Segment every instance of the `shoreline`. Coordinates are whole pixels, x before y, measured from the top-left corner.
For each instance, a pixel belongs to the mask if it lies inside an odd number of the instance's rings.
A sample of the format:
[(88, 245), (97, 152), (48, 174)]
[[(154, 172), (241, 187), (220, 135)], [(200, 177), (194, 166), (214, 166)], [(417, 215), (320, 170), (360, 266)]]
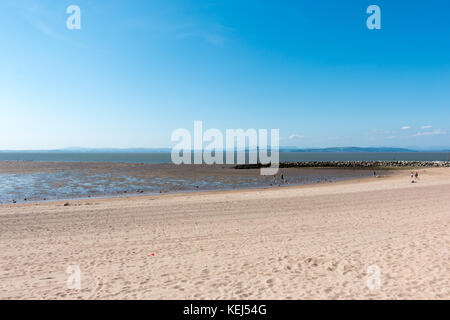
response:
[[(14, 206), (25, 204), (31, 204), (29, 205), (44, 203), (56, 203), (79, 202), (93, 200), (105, 200), (107, 201), (117, 199), (133, 199), (148, 198), (168, 196), (200, 194), (201, 195), (215, 193), (227, 193), (251, 191), (258, 191), (274, 189), (307, 188), (317, 186), (323, 186), (331, 184), (336, 184), (357, 183), (374, 179), (374, 177), (367, 177), (363, 178), (359, 177), (344, 179), (335, 181), (319, 182), (313, 182), (305, 184), (288, 184), (272, 186), (250, 187), (246, 187), (231, 189), (200, 190), (190, 190), (156, 193), (132, 193), (110, 194), (87, 197), (40, 200), (21, 201), (14, 203), (0, 203), (0, 207), (9, 205)], [(390, 176), (387, 175), (385, 176), (381, 176), (378, 178), (385, 179)]]
[[(232, 165), (191, 165), (157, 164), (101, 163), (64, 163), (54, 162), (32, 163), (0, 162), (0, 203), (22, 203), (82, 199), (90, 199), (116, 197), (132, 195), (152, 195), (168, 193), (177, 193), (225, 190), (239, 190), (261, 188), (284, 187), (290, 185), (307, 185), (335, 181), (350, 180), (373, 176), (373, 171), (369, 169), (349, 168), (281, 168), (276, 176), (261, 176), (258, 169), (235, 170)], [(395, 171), (377, 169), (378, 175), (391, 175)]]
[(22, 206), (29, 207), (29, 206), (45, 204), (62, 206), (66, 203), (77, 206), (90, 201), (95, 201), (99, 203), (118, 202), (122, 200), (130, 201), (149, 200), (161, 200), (171, 198), (182, 197), (224, 195), (230, 195), (244, 193), (263, 192), (270, 191), (297, 190), (323, 188), (330, 186), (338, 186), (355, 185), (367, 183), (371, 183), (382, 180), (393, 179), (397, 179), (401, 178), (407, 181), (408, 177), (399, 172), (408, 169), (398, 168), (395, 173), (378, 177), (376, 178), (372, 176), (366, 177), (357, 177), (350, 179), (345, 179), (336, 181), (318, 182), (313, 183), (296, 185), (292, 184), (287, 184), (279, 186), (271, 186), (253, 187), (233, 189), (203, 190), (196, 190), (173, 192), (168, 192), (149, 194), (132, 193), (78, 198), (57, 199), (37, 201), (32, 201), (12, 203), (0, 203), (0, 209), (3, 207), (10, 207), (17, 208)]
[[(18, 207), (21, 205), (48, 204), (63, 204), (67, 202), (72, 202), (77, 203), (92, 200), (111, 201), (127, 199), (130, 200), (136, 200), (149, 198), (153, 198), (194, 195), (222, 194), (270, 190), (308, 188), (324, 186), (331, 184), (337, 185), (342, 184), (351, 184), (358, 183), (374, 179), (373, 177), (367, 177), (363, 178), (356, 178), (343, 180), (323, 182), (319, 182), (295, 185), (296, 184), (262, 187), (251, 187), (236, 189), (199, 190), (157, 193), (152, 194), (148, 193), (133, 193), (109, 195), (75, 198), (56, 199), (20, 202), (14, 203), (0, 203), (0, 210), (2, 206), (11, 206)], [(390, 176), (382, 176), (378, 178), (385, 179)]]

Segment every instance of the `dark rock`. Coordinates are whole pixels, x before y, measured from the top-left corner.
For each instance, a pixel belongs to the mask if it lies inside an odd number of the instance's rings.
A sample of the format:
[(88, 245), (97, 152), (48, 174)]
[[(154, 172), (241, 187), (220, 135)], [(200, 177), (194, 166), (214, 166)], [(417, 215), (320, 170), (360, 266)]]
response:
[[(283, 162), (279, 164), (279, 168), (362, 168), (366, 169), (379, 168), (400, 168), (413, 167), (417, 168), (440, 167), (450, 167), (450, 161), (312, 161), (310, 162)], [(233, 166), (236, 169), (258, 169), (270, 166), (270, 164), (264, 165), (260, 163), (256, 164), (246, 164)]]

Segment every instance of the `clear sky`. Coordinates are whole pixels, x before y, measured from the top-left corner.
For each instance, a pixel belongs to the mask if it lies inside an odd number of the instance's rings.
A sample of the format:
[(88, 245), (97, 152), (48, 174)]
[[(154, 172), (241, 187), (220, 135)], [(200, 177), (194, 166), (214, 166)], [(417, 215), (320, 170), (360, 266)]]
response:
[[(90, 147), (166, 147), (175, 144), (170, 141), (171, 132), (179, 127), (193, 130), (193, 120), (202, 120), (205, 128), (253, 128), (280, 129), (281, 145), (302, 147), (367, 146), (429, 147), (450, 145), (450, 2), (446, 0), (410, 1), (393, 0), (347, 1), (324, 0), (312, 1), (273, 1), (231, 0), (215, 1), (187, 0), (183, 1), (77, 0), (1, 0), (0, 5), (0, 149), (43, 149), (75, 146)], [(368, 30), (366, 7), (376, 3), (381, 9), (381, 30)], [(73, 3), (81, 8), (81, 30), (68, 30), (66, 8)]]

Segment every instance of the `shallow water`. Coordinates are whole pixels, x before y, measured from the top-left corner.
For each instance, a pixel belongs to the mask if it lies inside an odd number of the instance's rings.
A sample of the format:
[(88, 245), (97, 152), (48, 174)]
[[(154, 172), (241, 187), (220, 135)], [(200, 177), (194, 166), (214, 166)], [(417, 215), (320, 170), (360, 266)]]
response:
[[(259, 170), (252, 169), (246, 170), (237, 170), (224, 166), (178, 166), (170, 164), (161, 165), (149, 164), (106, 163), (10, 162), (0, 162), (0, 203), (5, 203), (52, 200), (139, 194), (153, 194), (189, 191), (212, 190), (224, 190), (308, 184), (366, 177), (373, 175), (372, 170), (292, 168), (280, 169), (278, 176), (261, 176)], [(285, 180), (279, 179), (282, 173)]]

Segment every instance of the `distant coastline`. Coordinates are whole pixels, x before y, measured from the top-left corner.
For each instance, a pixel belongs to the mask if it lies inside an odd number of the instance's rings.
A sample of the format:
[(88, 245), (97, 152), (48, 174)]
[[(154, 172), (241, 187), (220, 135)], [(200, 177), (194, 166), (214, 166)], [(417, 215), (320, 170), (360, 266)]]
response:
[[(315, 148), (301, 148), (290, 146), (282, 146), (278, 148), (280, 152), (294, 152), (315, 153), (319, 153), (323, 152), (328, 153), (361, 153), (359, 152), (368, 153), (392, 153), (421, 152), (450, 152), (450, 147), (418, 148), (383, 147), (356, 147), (352, 146), (348, 147), (337, 147)], [(71, 147), (70, 148), (35, 150), (0, 150), (0, 153), (170, 153), (172, 148), (93, 148)], [(244, 151), (257, 150), (257, 148), (246, 148), (248, 149), (234, 150), (240, 152)], [(191, 150), (191, 152), (198, 152), (201, 150)]]

